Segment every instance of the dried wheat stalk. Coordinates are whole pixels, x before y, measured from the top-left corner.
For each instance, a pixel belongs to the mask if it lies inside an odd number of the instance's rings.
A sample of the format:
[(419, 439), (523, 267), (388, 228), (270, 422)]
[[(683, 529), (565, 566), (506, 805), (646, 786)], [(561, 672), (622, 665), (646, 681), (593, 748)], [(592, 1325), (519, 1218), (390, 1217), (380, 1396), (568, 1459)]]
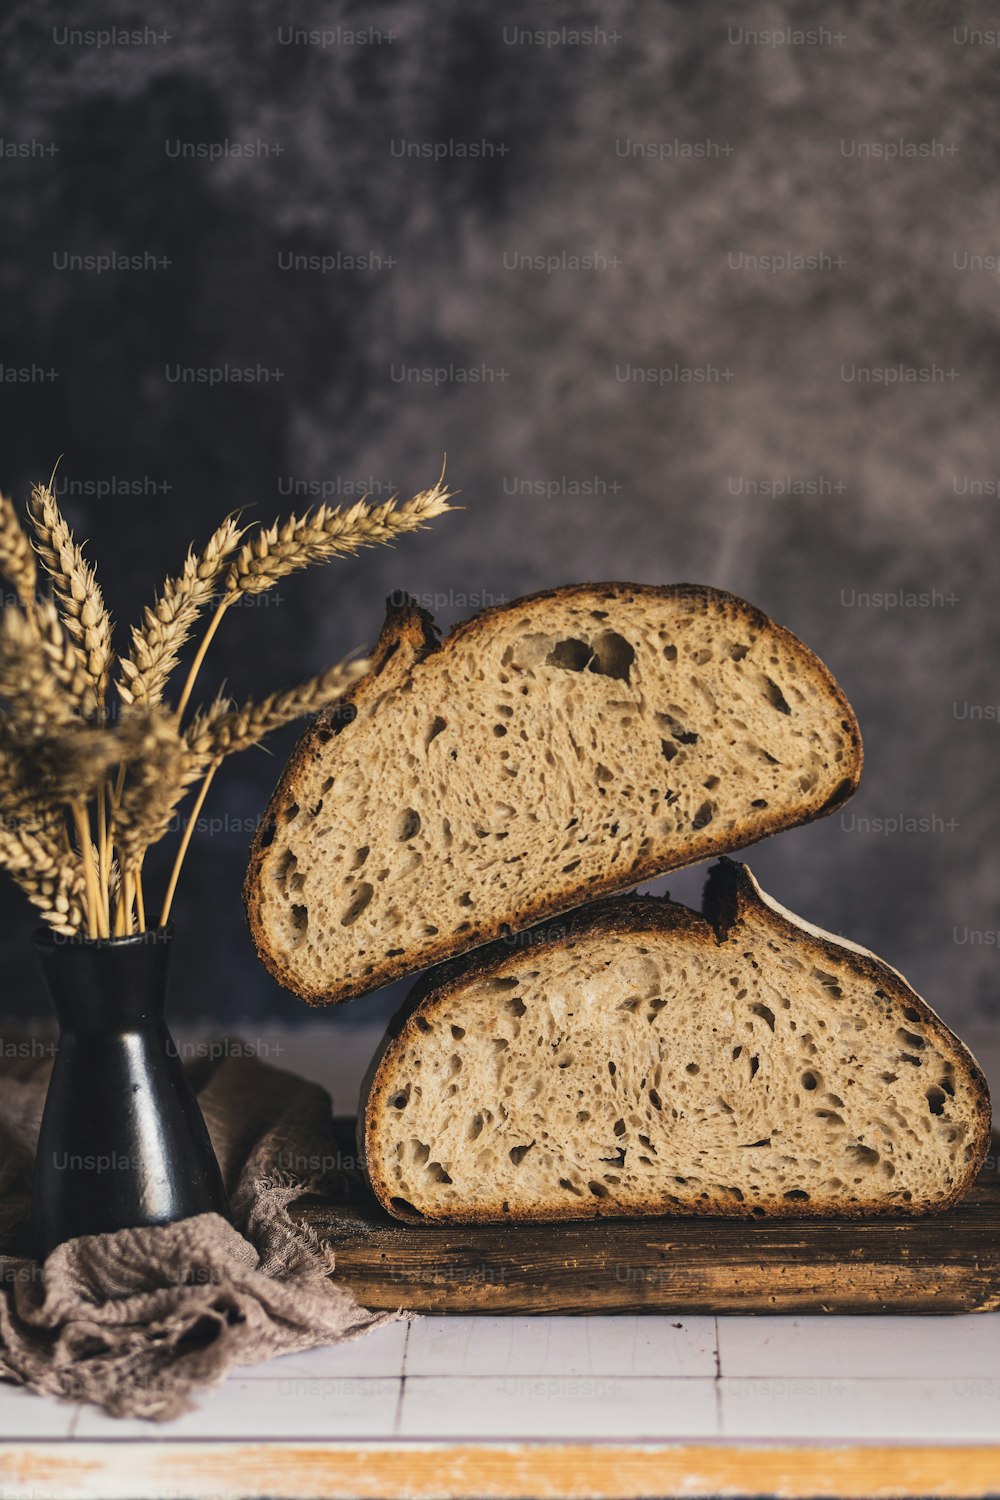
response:
[(112, 648), (112, 623), (92, 566), (88, 563), (61, 513), (54, 495), (48, 486), (37, 485), (33, 488), (29, 511), (35, 534), (35, 549), (51, 581), (68, 632), (82, 656), (83, 664), (91, 677), (98, 702), (103, 703), (114, 659)]
[(30, 616), (34, 608), (38, 584), (35, 556), (12, 501), (0, 493), (0, 572), (14, 587), (20, 604)]
[(198, 555), (189, 551), (180, 577), (168, 580), (154, 606), (145, 608), (142, 626), (132, 630), (132, 649), (129, 657), (120, 662), (120, 676), (117, 686), (120, 697), (127, 704), (160, 702), (167, 681), (202, 609), (212, 598), (219, 575), (244, 533), (233, 518), (227, 518)]
[(284, 577), (300, 569), (344, 555), (352, 555), (364, 547), (391, 543), (399, 536), (422, 528), (427, 522), (453, 508), (448, 502), (454, 497), (440, 482), (399, 506), (395, 497), (374, 507), (362, 499), (345, 511), (324, 505), (304, 515), (261, 529), (253, 538), (245, 542), (225, 574), (223, 588), (230, 594), (251, 594), (264, 591)]
[(50, 926), (63, 935), (73, 936), (82, 931), (85, 923), (85, 882), (80, 862), (45, 833), (23, 827), (0, 824), (0, 863), (8, 869)]
[(366, 659), (342, 662), (293, 689), (270, 695), (259, 702), (248, 702), (238, 707), (227, 698), (218, 698), (204, 711), (193, 719), (185, 732), (185, 739), (190, 753), (195, 761), (209, 762), (256, 745), (269, 733), (293, 720), (318, 711), (337, 699), (369, 668)]
[[(13, 584), (17, 598), (0, 616), (0, 820), (0, 858), (52, 926), (65, 935), (109, 936), (132, 931), (134, 905), (144, 926), (141, 868), (146, 849), (168, 832), (176, 807), (195, 780), (202, 782), (175, 861), (160, 920), (166, 922), (184, 855), (215, 771), (226, 756), (258, 743), (273, 729), (337, 700), (368, 667), (363, 661), (343, 662), (296, 688), (241, 705), (220, 697), (182, 729), (182, 718), (198, 670), (223, 613), (242, 595), (258, 594), (296, 570), (394, 539), (452, 508), (442, 477), (435, 486), (399, 506), (395, 498), (376, 507), (362, 501), (343, 512), (326, 507), (260, 530), (249, 542), (233, 517), (219, 527), (199, 554), (192, 551), (132, 632), (131, 654), (122, 662), (116, 688), (122, 713), (116, 724), (108, 715), (105, 699), (114, 663), (111, 623), (96, 576), (61, 514), (50, 485), (35, 486), (28, 511), (35, 536), (33, 547), (9, 500), (0, 495), (0, 572)], [(215, 597), (218, 601), (174, 711), (162, 703), (166, 685), (201, 611)], [(39, 599), (36, 554), (52, 584), (54, 598)]]

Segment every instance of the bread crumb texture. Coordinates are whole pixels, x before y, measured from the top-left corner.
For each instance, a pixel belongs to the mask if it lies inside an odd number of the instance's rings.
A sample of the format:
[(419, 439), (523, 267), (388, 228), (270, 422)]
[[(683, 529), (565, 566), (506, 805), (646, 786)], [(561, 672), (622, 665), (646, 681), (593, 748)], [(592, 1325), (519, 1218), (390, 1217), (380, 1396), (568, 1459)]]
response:
[[(960, 1042), (891, 969), (810, 937), (753, 900), (722, 939), (698, 917), (679, 925), (623, 914), (615, 931), (615, 902), (590, 931), (495, 960), (485, 971), (430, 995), (408, 1019), (383, 1056), (368, 1100), (366, 1146), (370, 1175), (385, 1206), (398, 1216), (453, 1219), (559, 1218), (670, 1213), (765, 1216), (923, 1212), (946, 1206), (972, 1183), (988, 1143), (989, 1103), (981, 1073)], [(647, 900), (666, 914), (682, 909)]]
[(608, 584), (567, 589), (517, 602), (472, 620), (425, 657), (404, 642), (355, 692), (353, 706), (334, 726), (314, 728), (276, 795), (248, 884), (251, 920), (262, 956), (285, 983), (308, 998), (347, 998), (520, 926), (651, 875), (733, 849), (837, 806), (857, 784), (861, 754), (856, 722), (838, 687), (818, 659), (786, 631), (734, 596), (686, 586), (659, 589)]

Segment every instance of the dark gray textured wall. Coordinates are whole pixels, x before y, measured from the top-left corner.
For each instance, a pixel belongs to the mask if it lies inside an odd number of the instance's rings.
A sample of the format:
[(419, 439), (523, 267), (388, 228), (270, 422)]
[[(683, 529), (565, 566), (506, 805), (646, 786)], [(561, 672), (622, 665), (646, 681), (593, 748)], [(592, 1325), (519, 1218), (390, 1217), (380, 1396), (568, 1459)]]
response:
[[(227, 0), (185, 15), (161, 3), (102, 5), (99, 24), (150, 29), (138, 45), (74, 43), (63, 6), (35, 0), (7, 7), (0, 31), (4, 78), (0, 102), (0, 361), (58, 375), (0, 384), (0, 480), (21, 497), (61, 451), (64, 507), (93, 546), (119, 620), (127, 621), (188, 546), (237, 505), (264, 519), (309, 499), (283, 494), (293, 481), (317, 481), (348, 499), (359, 482), (411, 492), (437, 475), (443, 451), (467, 508), (416, 540), (287, 584), (276, 603), (229, 618), (204, 683), (250, 694), (297, 679), (378, 633), (384, 594), (399, 586), (429, 598), (446, 624), (477, 603), (579, 578), (703, 581), (744, 594), (797, 632), (828, 661), (857, 707), (868, 749), (864, 788), (843, 814), (754, 850), (753, 866), (780, 900), (884, 953), (960, 1027), (997, 1016), (997, 758), (998, 410), (1000, 59), (979, 6), (861, 4), (492, 6), (479, 0), (295, 8)], [(228, 766), (206, 810), (231, 826), (196, 838), (177, 913), (182, 935), (175, 1011), (229, 1018), (302, 1015), (254, 963), (238, 891), (249, 833), (294, 737)], [(35, 1005), (28, 907), (4, 888), (0, 948), (4, 1009)], [(280, 372), (280, 378), (208, 388), (171, 379), (174, 367), (228, 364)], [(170, 266), (108, 274), (57, 269), (64, 254), (151, 253)], [(285, 28), (374, 28), (383, 40), (284, 44)], [(591, 43), (539, 45), (514, 36), (536, 25), (601, 28)], [(374, 269), (289, 270), (288, 256), (376, 257)], [(263, 142), (260, 155), (190, 158), (178, 143), (210, 148)], [(148, 493), (94, 496), (93, 486), (136, 482)], [(448, 371), (439, 385), (413, 377), (428, 365)], [(692, 896), (701, 877), (683, 875), (671, 887)], [(778, 269), (748, 257), (806, 257)], [(793, 28), (767, 44), (753, 31)]]

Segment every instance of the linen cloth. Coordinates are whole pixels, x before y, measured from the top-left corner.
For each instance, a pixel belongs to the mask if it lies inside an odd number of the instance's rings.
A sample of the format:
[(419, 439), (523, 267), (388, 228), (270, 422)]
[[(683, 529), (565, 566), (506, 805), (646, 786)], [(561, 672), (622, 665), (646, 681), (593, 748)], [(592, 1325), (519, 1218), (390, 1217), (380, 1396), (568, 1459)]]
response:
[(30, 1257), (31, 1170), (51, 1063), (33, 1044), (25, 1057), (7, 1040), (0, 1063), (0, 1375), (39, 1393), (97, 1405), (112, 1415), (167, 1420), (190, 1408), (195, 1390), (219, 1383), (234, 1366), (352, 1338), (398, 1315), (366, 1312), (336, 1280), (333, 1254), (307, 1226), (293, 1222), (288, 1206), (303, 1194), (343, 1192), (348, 1176), (340, 1170), (329, 1097), (322, 1089), (248, 1055), (229, 1055), (194, 1081), (230, 1198), (232, 1224), (212, 1213), (163, 1226), (84, 1237), (62, 1244), (39, 1266)]

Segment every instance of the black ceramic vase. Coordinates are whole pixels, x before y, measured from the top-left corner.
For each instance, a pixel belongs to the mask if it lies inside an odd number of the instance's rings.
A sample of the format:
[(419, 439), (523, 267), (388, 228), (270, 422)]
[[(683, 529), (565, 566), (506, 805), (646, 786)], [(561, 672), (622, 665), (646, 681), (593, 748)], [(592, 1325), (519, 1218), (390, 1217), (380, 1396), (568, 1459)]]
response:
[(65, 939), (45, 929), (36, 935), (36, 948), (59, 1025), (59, 1043), (43, 1114), (35, 1165), (33, 1205), (34, 1252), (41, 1258), (67, 1239), (133, 1227), (162, 1224), (210, 1211), (229, 1217), (224, 1184), (198, 1103), (164, 1019), (172, 927), (129, 937), (103, 940)]

